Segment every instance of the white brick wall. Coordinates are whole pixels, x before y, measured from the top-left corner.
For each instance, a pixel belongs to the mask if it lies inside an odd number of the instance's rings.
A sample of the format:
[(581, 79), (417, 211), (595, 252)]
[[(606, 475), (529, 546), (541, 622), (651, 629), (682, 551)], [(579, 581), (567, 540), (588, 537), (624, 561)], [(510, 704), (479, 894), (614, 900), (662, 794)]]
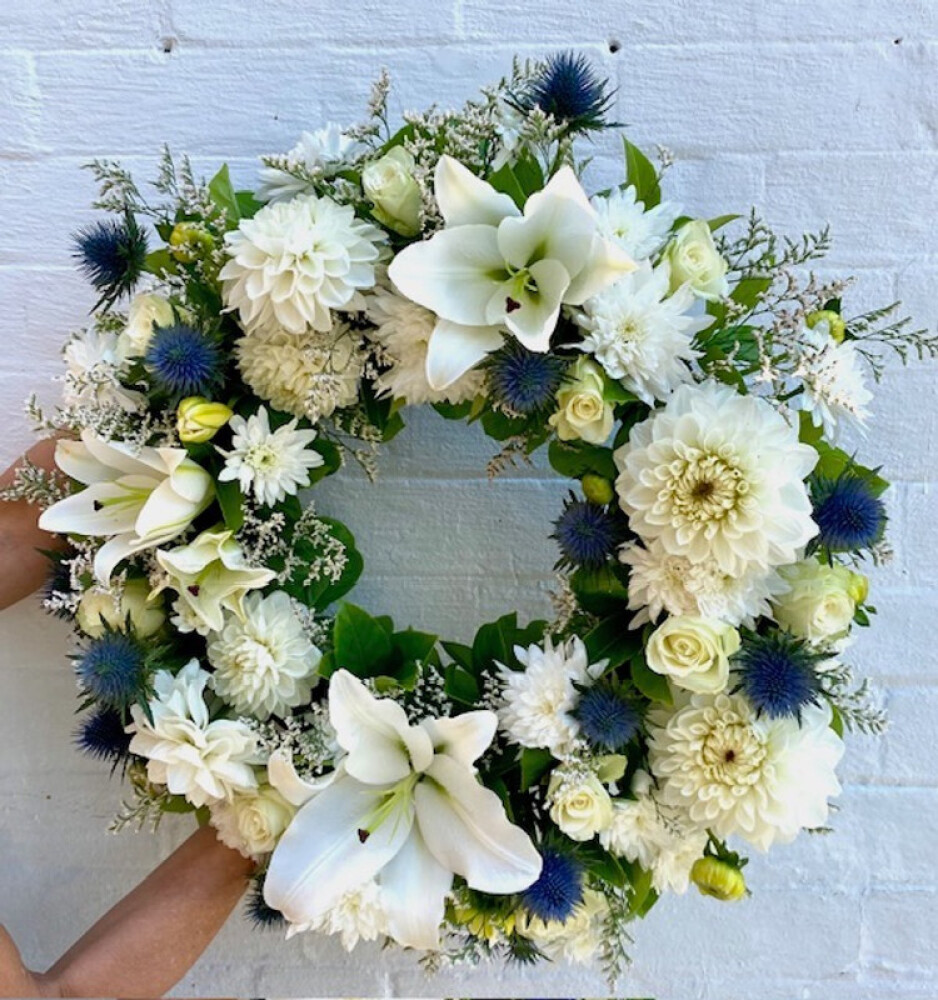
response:
[[(857, 271), (856, 301), (865, 305), (901, 294), (923, 325), (938, 321), (938, 144), (938, 7), (933, 0), (657, 0), (540, 0), (369, 0), (339, 4), (317, 0), (4, 0), (0, 24), (0, 408), (4, 416), (0, 461), (11, 459), (29, 440), (19, 405), (33, 388), (50, 397), (59, 344), (92, 301), (69, 265), (69, 233), (89, 218), (90, 179), (78, 166), (93, 156), (119, 156), (145, 169), (164, 140), (193, 154), (206, 171), (226, 155), (240, 178), (250, 178), (256, 153), (289, 147), (300, 128), (359, 114), (374, 73), (384, 64), (397, 76), (396, 104), (455, 103), (509, 66), (511, 56), (574, 46), (588, 52), (619, 84), (617, 115), (638, 142), (663, 142), (679, 156), (668, 184), (689, 209), (711, 214), (761, 203), (771, 221), (794, 229), (830, 220), (837, 238), (831, 265)], [(895, 724), (885, 743), (853, 740), (843, 772), (846, 787), (832, 837), (808, 838), (752, 862), (753, 899), (726, 909), (696, 897), (664, 902), (636, 932), (635, 965), (619, 991), (640, 996), (835, 1000), (938, 995), (938, 752), (933, 734), (938, 710), (933, 628), (937, 607), (938, 506), (934, 498), (938, 419), (935, 368), (892, 369), (864, 452), (897, 482), (890, 502), (897, 561), (873, 582), (882, 617), (857, 657), (881, 685)], [(555, 553), (545, 536), (564, 489), (539, 466), (489, 485), (482, 471), (491, 449), (479, 433), (421, 413), (386, 454), (383, 481), (373, 488), (354, 473), (321, 489), (322, 506), (348, 519), (370, 560), (358, 599), (414, 623), (459, 637), (512, 604), (531, 615), (545, 612), (544, 588)], [(12, 928), (31, 963), (45, 964), (185, 835), (185, 824), (168, 821), (157, 837), (102, 834), (119, 794), (116, 783), (70, 750), (74, 688), (64, 656), (66, 631), (26, 603), (0, 617), (0, 919)], [(180, 994), (303, 995), (355, 994), (602, 995), (602, 978), (570, 969), (462, 971), (427, 981), (411, 959), (366, 948), (350, 959), (333, 943), (303, 938), (284, 944), (252, 932), (236, 917), (180, 988)], [(612, 143), (597, 150), (600, 169), (612, 170)]]

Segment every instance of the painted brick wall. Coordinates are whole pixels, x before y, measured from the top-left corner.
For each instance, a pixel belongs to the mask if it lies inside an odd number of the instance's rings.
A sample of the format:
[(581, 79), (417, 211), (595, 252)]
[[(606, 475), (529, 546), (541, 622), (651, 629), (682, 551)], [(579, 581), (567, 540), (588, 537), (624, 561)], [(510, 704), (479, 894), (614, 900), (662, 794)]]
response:
[[(322, 0), (5, 0), (0, 22), (0, 460), (11, 460), (29, 440), (20, 402), (32, 389), (51, 399), (59, 344), (92, 301), (69, 265), (69, 234), (88, 218), (92, 184), (79, 165), (95, 156), (117, 156), (144, 172), (162, 141), (191, 153), (206, 172), (226, 156), (241, 179), (251, 178), (255, 154), (288, 148), (301, 128), (356, 116), (381, 65), (396, 75), (395, 107), (456, 102), (507, 68), (512, 56), (576, 46), (618, 82), (618, 114), (638, 143), (662, 142), (678, 157), (668, 187), (689, 210), (709, 215), (761, 203), (771, 221), (792, 230), (830, 220), (837, 238), (830, 266), (857, 273), (856, 308), (901, 296), (923, 325), (938, 320), (938, 6), (931, 0), (657, 0), (455, 0), (327, 3)], [(854, 740), (843, 769), (845, 788), (834, 836), (809, 838), (752, 862), (753, 899), (725, 909), (696, 897), (666, 901), (636, 933), (634, 968), (619, 989), (630, 996), (848, 1000), (938, 995), (938, 743), (933, 736), (938, 707), (934, 628), (938, 606), (938, 506), (935, 501), (938, 370), (891, 368), (865, 451), (897, 483), (889, 501), (897, 560), (874, 579), (879, 626), (857, 652), (861, 665), (877, 679), (895, 724), (884, 743)], [(383, 480), (375, 487), (351, 473), (321, 490), (321, 507), (348, 519), (370, 560), (358, 597), (369, 606), (459, 638), (509, 605), (529, 615), (544, 613), (553, 552), (545, 537), (564, 490), (540, 465), (489, 484), (482, 473), (491, 450), (480, 434), (421, 413), (385, 456)], [(70, 751), (74, 686), (65, 660), (66, 632), (26, 602), (0, 617), (0, 914), (37, 967), (46, 963), (185, 835), (185, 824), (167, 822), (155, 837), (103, 834), (118, 797), (118, 786)], [(601, 976), (572, 969), (454, 971), (429, 982), (410, 958), (365, 948), (349, 958), (335, 943), (300, 937), (286, 945), (253, 932), (236, 917), (179, 989), (179, 995), (602, 995)], [(597, 177), (613, 177), (612, 142), (597, 149)]]

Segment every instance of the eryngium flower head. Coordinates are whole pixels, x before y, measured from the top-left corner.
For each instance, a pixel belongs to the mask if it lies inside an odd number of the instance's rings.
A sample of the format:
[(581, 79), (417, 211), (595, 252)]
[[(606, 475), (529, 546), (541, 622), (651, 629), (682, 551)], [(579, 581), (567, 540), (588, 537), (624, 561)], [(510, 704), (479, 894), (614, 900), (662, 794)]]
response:
[(639, 714), (635, 707), (619, 693), (605, 686), (597, 685), (583, 693), (576, 711), (581, 733), (595, 749), (614, 753), (626, 746), (638, 733), (641, 723)]
[(147, 674), (147, 657), (143, 646), (130, 636), (119, 632), (107, 632), (99, 638), (92, 640), (76, 658), (76, 671), (83, 690), (102, 704), (114, 707), (125, 707), (135, 702), (145, 689)]
[(819, 548), (828, 552), (857, 552), (871, 548), (883, 539), (887, 518), (885, 505), (874, 490), (869, 478), (849, 468), (834, 480), (819, 477), (813, 482), (811, 492), (814, 509), (812, 517), (820, 530), (814, 544)]
[(571, 856), (549, 847), (541, 850), (542, 864), (541, 874), (535, 882), (522, 893), (522, 903), (531, 915), (545, 921), (565, 921), (583, 898), (582, 871), (580, 864)]
[(800, 719), (803, 709), (810, 704), (817, 704), (820, 691), (820, 679), (815, 666), (825, 655), (814, 651), (805, 640), (797, 638), (786, 632), (776, 630), (763, 635), (749, 635), (731, 664), (739, 677), (738, 690), (743, 690), (758, 716), (763, 713), (773, 718), (794, 716)]
[(614, 93), (608, 89), (608, 82), (597, 77), (585, 55), (572, 53), (559, 53), (548, 57), (537, 74), (520, 93), (512, 96), (510, 104), (524, 113), (530, 113), (536, 109), (551, 116), (558, 123), (566, 126), (568, 132), (582, 132), (602, 129), (608, 126), (605, 117), (612, 104)]
[(566, 369), (566, 361), (548, 353), (530, 352), (512, 337), (501, 349), (491, 355), (486, 364), (489, 388), (494, 401), (511, 413), (521, 416), (528, 416), (553, 407), (555, 393), (562, 383)]
[(74, 742), (80, 750), (95, 759), (110, 763), (113, 768), (126, 759), (129, 752), (130, 736), (126, 731), (121, 712), (111, 707), (98, 707), (83, 719), (74, 736)]
[(145, 357), (146, 365), (157, 387), (175, 399), (193, 396), (210, 396), (212, 391), (219, 383), (221, 376), (222, 358), (217, 346), (199, 330), (184, 324), (176, 324), (166, 327), (157, 327), (150, 342)]
[(578, 500), (572, 495), (565, 502), (563, 512), (554, 523), (554, 531), (551, 537), (557, 541), (561, 553), (558, 568), (582, 567), (595, 569), (603, 565), (614, 553), (625, 537), (625, 524), (620, 514), (603, 506), (586, 501)]
[(123, 295), (130, 293), (142, 274), (148, 249), (145, 233), (140, 229), (133, 215), (127, 212), (122, 220), (111, 219), (96, 222), (81, 230), (75, 236), (75, 256), (79, 269), (101, 296), (95, 308), (103, 304), (110, 305)]

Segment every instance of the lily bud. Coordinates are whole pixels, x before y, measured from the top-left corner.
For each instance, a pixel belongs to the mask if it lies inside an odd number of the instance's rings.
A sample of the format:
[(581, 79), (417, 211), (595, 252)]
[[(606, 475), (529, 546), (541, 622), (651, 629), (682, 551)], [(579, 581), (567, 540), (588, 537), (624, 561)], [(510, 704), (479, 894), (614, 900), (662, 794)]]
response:
[(202, 443), (211, 439), (229, 420), (233, 415), (233, 411), (224, 404), (212, 402), (203, 397), (196, 396), (183, 399), (179, 404), (177, 410), (177, 430), (181, 441), (185, 443)]
[(701, 893), (723, 901), (735, 901), (746, 895), (746, 884), (742, 872), (733, 864), (712, 856), (707, 856), (697, 860), (691, 870), (691, 879)]

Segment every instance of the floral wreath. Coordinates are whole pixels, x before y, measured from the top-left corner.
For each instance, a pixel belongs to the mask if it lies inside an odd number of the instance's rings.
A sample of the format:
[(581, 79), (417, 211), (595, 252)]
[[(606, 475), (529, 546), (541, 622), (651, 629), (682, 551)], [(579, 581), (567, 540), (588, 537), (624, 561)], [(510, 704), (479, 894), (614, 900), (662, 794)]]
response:
[[(289, 154), (264, 158), (257, 191), (235, 190), (225, 166), (206, 185), (167, 151), (150, 195), (116, 162), (93, 162), (101, 209), (113, 214), (77, 235), (77, 261), (100, 296), (90, 326), (66, 342), (63, 404), (47, 414), (31, 399), (28, 409), (41, 431), (60, 434), (53, 475), (26, 464), (8, 494), (40, 503), (42, 528), (64, 535), (43, 604), (74, 624), (82, 714), (77, 743), (130, 782), (115, 828), (193, 811), (224, 843), (259, 861), (250, 911), (257, 923), (340, 935), (346, 947), (380, 938), (422, 951), (428, 964), (482, 958), (599, 960), (614, 980), (626, 960), (627, 927), (666, 892), (700, 891), (726, 901), (746, 895), (741, 848), (764, 850), (826, 825), (846, 728), (879, 734), (885, 718), (845, 664), (856, 630), (873, 614), (859, 560), (886, 558), (885, 479), (838, 444), (845, 429), (864, 423), (885, 349), (934, 357), (937, 339), (892, 319), (892, 308), (850, 317), (842, 304), (847, 282), (822, 282), (804, 268), (828, 250), (828, 232), (781, 240), (755, 215), (697, 219), (661, 197), (667, 154), (657, 167), (625, 138), (625, 181), (588, 198), (575, 142), (606, 129), (614, 94), (582, 58), (565, 54), (522, 66), (459, 111), (412, 114), (392, 133), (382, 76), (363, 124), (305, 133)], [(298, 497), (351, 458), (374, 474), (379, 446), (403, 429), (405, 407), (425, 403), (447, 419), (475, 423), (503, 447), (490, 474), (546, 445), (550, 465), (574, 487), (552, 527), (560, 553), (554, 620), (520, 624), (513, 613), (481, 626), (470, 645), (441, 640), (343, 602), (364, 568), (351, 531)]]

